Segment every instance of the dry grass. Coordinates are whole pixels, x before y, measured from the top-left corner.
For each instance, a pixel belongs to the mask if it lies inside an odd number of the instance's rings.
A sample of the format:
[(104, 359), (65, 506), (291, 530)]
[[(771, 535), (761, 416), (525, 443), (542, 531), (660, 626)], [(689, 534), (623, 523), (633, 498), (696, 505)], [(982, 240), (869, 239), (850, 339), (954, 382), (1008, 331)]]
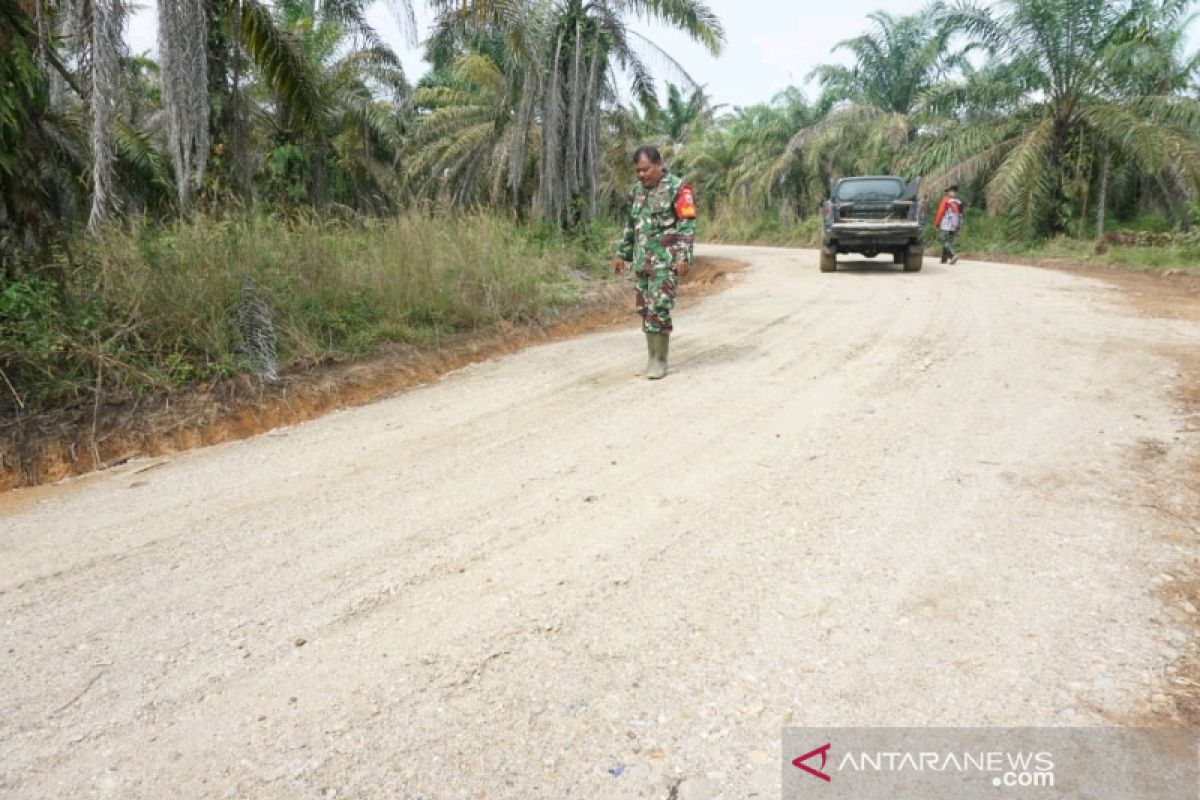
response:
[(78, 240), (57, 250), (50, 263), (32, 267), (0, 296), (10, 307), (0, 327), (0, 364), (9, 385), (0, 387), (0, 416), (34, 414), (81, 404), (125, 402), (154, 391), (227, 378), (250, 369), (238, 315), (249, 293), (268, 309), (281, 369), (370, 353), (385, 343), (420, 343), (497, 324), (533, 321), (579, 299), (579, 275), (600, 268), (600, 250), (483, 214), (431, 217), (414, 214), (391, 220), (350, 225), (335, 220), (252, 215), (223, 220), (204, 218), (160, 228), (141, 223), (108, 232), (100, 241)]

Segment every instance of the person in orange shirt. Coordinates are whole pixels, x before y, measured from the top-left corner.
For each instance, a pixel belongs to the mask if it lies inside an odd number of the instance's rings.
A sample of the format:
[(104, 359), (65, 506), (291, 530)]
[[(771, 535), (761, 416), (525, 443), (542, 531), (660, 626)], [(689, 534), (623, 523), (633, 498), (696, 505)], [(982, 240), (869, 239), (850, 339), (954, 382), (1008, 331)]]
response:
[(964, 205), (957, 195), (958, 187), (955, 183), (947, 187), (934, 219), (934, 225), (939, 231), (942, 246), (941, 263), (955, 264), (959, 258), (954, 249), (954, 241), (962, 225), (964, 218)]

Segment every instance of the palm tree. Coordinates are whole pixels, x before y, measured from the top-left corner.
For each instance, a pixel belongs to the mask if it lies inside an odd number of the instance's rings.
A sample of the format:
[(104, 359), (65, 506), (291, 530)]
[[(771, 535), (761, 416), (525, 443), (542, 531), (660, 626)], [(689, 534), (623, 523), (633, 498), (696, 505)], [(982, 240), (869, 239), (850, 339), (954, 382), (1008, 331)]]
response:
[[(1135, 101), (1144, 97), (1184, 95), (1195, 88), (1195, 82), (1200, 73), (1200, 51), (1188, 55), (1185, 51), (1189, 28), (1196, 17), (1189, 15), (1191, 2), (1162, 3), (1142, 3), (1137, 6), (1132, 35), (1114, 46), (1108, 55), (1111, 89), (1118, 96)], [(1189, 203), (1196, 198), (1195, 185), (1189, 186), (1185, 173), (1172, 163), (1159, 175), (1148, 181), (1139, 181), (1136, 166), (1124, 158), (1125, 164), (1119, 164), (1126, 184), (1141, 185), (1143, 197), (1157, 197), (1178, 225), (1186, 227), (1190, 222)], [(1096, 237), (1099, 242), (1103, 238), (1113, 150), (1102, 142), (1098, 160), (1100, 185), (1097, 205)]]
[(394, 195), (392, 168), (402, 146), (396, 108), (410, 91), (399, 58), (366, 21), (359, 0), (335, 2), (312, 0), (275, 0), (274, 16), (278, 29), (291, 40), (297, 71), (311, 94), (283, 104), (275, 118), (273, 138), (286, 156), (281, 162), (302, 169), (285, 177), (285, 183), (296, 189), (301, 181), (305, 186), (304, 197), (311, 202), (322, 202), (333, 191), (339, 201), (354, 206), (360, 197), (386, 203), (385, 197)]
[(0, 86), (4, 87), (3, 103), (4, 113), (0, 113), (0, 248), (4, 277), (13, 279), (17, 262), (8, 246), (10, 237), (4, 234), (9, 227), (18, 233), (18, 241), (32, 234), (44, 222), (47, 206), (44, 187), (36, 168), (38, 152), (48, 140), (45, 119), (50, 109), (48, 77), (39, 58), (40, 45), (33, 9), (17, 0), (0, 0), (0, 40), (5, 43), (6, 57), (0, 61)]
[(717, 108), (713, 107), (709, 98), (702, 87), (694, 87), (686, 99), (680, 86), (672, 82), (667, 83), (667, 100), (665, 105), (660, 105), (655, 100), (647, 108), (648, 125), (655, 133), (664, 138), (666, 144), (671, 152), (678, 153), (686, 141), (701, 131), (713, 122)]
[(602, 108), (616, 98), (616, 68), (629, 72), (633, 95), (645, 105), (654, 94), (653, 78), (643, 54), (654, 53), (686, 75), (677, 62), (650, 40), (630, 28), (628, 17), (634, 15), (678, 28), (716, 55), (721, 51), (725, 36), (720, 21), (705, 3), (698, 0), (555, 0), (547, 6), (553, 21), (545, 52), (550, 55), (544, 72), (542, 142), (539, 181), (538, 211), (545, 218), (570, 226), (596, 213)]
[(960, 60), (960, 56), (947, 49), (951, 31), (937, 22), (937, 17), (945, 12), (945, 6), (939, 2), (931, 5), (918, 14), (895, 17), (882, 10), (867, 15), (873, 28), (862, 35), (836, 43), (833, 51), (845, 50), (855, 57), (853, 66), (826, 64), (817, 66), (808, 76), (817, 80), (829, 99), (834, 102), (847, 102), (898, 115), (909, 115), (918, 104), (923, 93), (933, 86)]
[(921, 13), (897, 17), (880, 10), (869, 15), (871, 29), (864, 34), (838, 43), (833, 50), (845, 50), (854, 56), (853, 66), (826, 64), (817, 66), (809, 75), (823, 88), (823, 101), (832, 108), (821, 123), (798, 133), (790, 148), (792, 155), (805, 157), (811, 169), (819, 169), (832, 174), (892, 171), (894, 160), (917, 135), (920, 124), (916, 115), (927, 92), (965, 62), (964, 55), (949, 48), (951, 30), (939, 21), (946, 8), (939, 2), (927, 6)]
[(702, 0), (591, 0), (554, 0), (549, 9), (553, 22), (547, 42), (548, 55), (542, 117), (542, 140), (538, 203), (540, 216), (570, 226), (595, 215), (600, 155), (601, 109), (617, 97), (616, 70), (628, 71), (634, 96), (645, 105), (654, 94), (654, 84), (644, 54), (653, 53), (683, 71), (670, 55), (630, 27), (628, 17), (636, 15), (674, 26), (717, 55), (725, 38), (720, 21)]
[(714, 198), (714, 204), (755, 216), (767, 210), (788, 214), (809, 206), (821, 183), (802, 161), (794, 157), (788, 147), (798, 132), (810, 128), (822, 118), (823, 106), (810, 104), (799, 89), (793, 87), (776, 95), (770, 103), (738, 108), (718, 119), (710, 130), (684, 147), (681, 158), (683, 168), (695, 184), (700, 198)]
[(937, 90), (929, 97), (930, 107), (942, 113), (909, 163), (918, 170), (933, 174), (936, 182), (980, 180), (984, 186), (989, 209), (1006, 213), (1019, 233), (1044, 234), (1063, 229), (1072, 203), (1071, 174), (1081, 156), (1096, 164), (1083, 170), (1100, 172), (1100, 210), (1107, 204), (1104, 194), (1112, 159), (1120, 159), (1142, 175), (1158, 180), (1170, 175), (1194, 189), (1200, 185), (1200, 102), (1177, 92), (1176, 82), (1131, 75), (1128, 65), (1152, 54), (1162, 55), (1164, 35), (1185, 23), (1190, 0), (1006, 0), (1000, 14), (966, 3), (944, 12), (942, 20), (991, 54), (993, 63)]
[(168, 146), (174, 167), (179, 207), (184, 214), (191, 212), (193, 198), (203, 179), (210, 150), (207, 39), (208, 17), (204, 0), (159, 0), (159, 40), (161, 85)]
[(482, 37), (502, 41), (507, 56), (493, 60), (508, 76), (505, 92), (512, 114), (510, 140), (514, 156), (508, 160), (508, 188), (514, 195), (524, 176), (525, 157), (516, 157), (540, 134), (535, 210), (541, 217), (569, 227), (596, 214), (604, 157), (601, 139), (606, 113), (616, 108), (618, 72), (629, 74), (633, 96), (645, 105), (654, 94), (653, 76), (646, 63), (650, 53), (685, 73), (667, 53), (630, 27), (629, 18), (635, 16), (679, 28), (713, 52), (719, 53), (724, 37), (719, 20), (701, 0), (469, 0), (438, 0), (439, 21), (433, 47), (467, 50)]
[(518, 202), (522, 195), (520, 181), (511, 192), (510, 176), (518, 178), (528, 172), (527, 155), (531, 150), (527, 141), (514, 148), (514, 118), (511, 93), (514, 89), (514, 74), (497, 63), (497, 59), (511, 68), (502, 51), (494, 56), (481, 51), (469, 52), (459, 56), (449, 68), (437, 72), (413, 93), (413, 102), (419, 116), (406, 176), (414, 194), (439, 197), (454, 208), (481, 202), (498, 206)]
[[(13, 122), (12, 138), (0, 123), (0, 170), (5, 190), (0, 198), (0, 238), (8, 239), (8, 230), (19, 231), (27, 250), (34, 245), (37, 230), (57, 220), (70, 221), (87, 206), (88, 229), (95, 235), (118, 207), (140, 208), (146, 196), (159, 197), (171, 174), (149, 127), (160, 102), (156, 90), (149, 90), (149, 84), (158, 85), (157, 67), (145, 57), (129, 57), (120, 35), (126, 4), (109, 0), (70, 2), (4, 0), (0, 5), (0, 37), (6, 48), (0, 83), (6, 95), (0, 103), (12, 113), (0, 113), (0, 118)], [(153, 95), (150, 108), (144, 101)]]
[[(369, 0), (330, 0), (321, 3), (284, 1), (269, 4), (263, 0), (160, 0), (179, 4), (198, 3), (204, 6), (207, 82), (201, 70), (190, 70), (189, 98), (203, 86), (208, 103), (191, 103), (192, 114), (183, 129), (192, 129), (191, 142), (203, 139), (198, 120), (205, 117), (213, 151), (221, 155), (217, 194), (225, 191), (249, 197), (257, 162), (256, 141), (263, 135), (255, 128), (267, 122), (269, 137), (278, 145), (296, 148), (306, 162), (316, 154), (304, 195), (319, 201), (328, 177), (322, 165), (336, 137), (358, 153), (351, 158), (374, 187), (383, 178), (381, 165), (370, 153), (389, 153), (396, 146), (396, 119), (379, 101), (404, 95), (406, 85), (399, 59), (365, 19)], [(196, 37), (195, 24), (159, 31), (164, 54), (168, 37)], [(410, 33), (413, 26), (411, 0), (395, 0), (392, 4)], [(192, 53), (195, 47), (175, 44), (175, 51)], [(203, 170), (193, 174), (193, 183), (200, 185)], [(204, 165), (197, 152), (196, 164)]]
[(433, 68), (420, 83), (413, 99), (418, 124), (410, 148), (414, 153), (405, 172), (411, 188), (417, 194), (435, 194), (453, 205), (487, 201), (520, 210), (531, 203), (530, 169), (540, 145), (541, 55), (551, 22), (536, 5), (522, 0), (477, 3), (468, 7), (442, 2), (433, 32), (426, 43), (426, 59)]

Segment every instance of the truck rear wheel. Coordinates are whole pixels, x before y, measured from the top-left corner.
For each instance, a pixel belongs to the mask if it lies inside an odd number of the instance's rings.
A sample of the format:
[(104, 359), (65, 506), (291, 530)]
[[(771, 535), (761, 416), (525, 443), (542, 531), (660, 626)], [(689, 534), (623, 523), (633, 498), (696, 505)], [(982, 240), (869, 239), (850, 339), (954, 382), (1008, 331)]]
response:
[(823, 249), (820, 251), (820, 272), (833, 272), (837, 270), (836, 253), (829, 253)]
[(904, 252), (904, 272), (917, 272), (921, 270), (923, 264), (924, 252), (923, 248), (908, 247)]

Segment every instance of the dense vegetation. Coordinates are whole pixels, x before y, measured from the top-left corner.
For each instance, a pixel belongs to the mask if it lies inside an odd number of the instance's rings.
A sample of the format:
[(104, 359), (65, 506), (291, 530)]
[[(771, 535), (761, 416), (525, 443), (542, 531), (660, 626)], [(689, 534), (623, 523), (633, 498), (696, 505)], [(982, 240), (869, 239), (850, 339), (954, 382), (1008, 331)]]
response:
[[(1001, 0), (990, 5), (933, 3), (917, 16), (869, 15), (864, 34), (837, 45), (850, 65), (824, 65), (813, 71), (814, 95), (792, 88), (765, 104), (731, 109), (718, 106), (636, 27), (640, 19), (667, 23), (718, 54), (724, 39), (721, 23), (701, 0), (429, 0), (437, 21), (424, 42), (428, 71), (414, 81), (367, 20), (367, 0), (160, 0), (157, 59), (129, 52), (120, 35), (127, 6), (120, 0), (0, 0), (0, 305), (0, 412), (19, 412), (131, 394), (251, 368), (268, 378), (276, 367), (370, 349), (374, 344), (535, 315), (574, 296), (570, 275), (603, 257), (603, 235), (631, 178), (628, 154), (637, 143), (656, 142), (698, 189), (710, 238), (803, 244), (813, 235), (812, 213), (831, 179), (847, 173), (892, 172), (923, 175), (930, 193), (956, 180), (971, 207), (980, 246), (1070, 237), (1101, 240), (1113, 225), (1152, 230), (1171, 253), (1195, 254), (1200, 174), (1200, 55), (1187, 52), (1192, 0)], [(661, 95), (649, 65), (667, 62), (684, 79)], [(415, 36), (410, 6), (392, 3), (407, 31)]]
[(776, 217), (783, 223), (810, 214), (831, 180), (843, 174), (891, 172), (924, 176), (927, 191), (936, 196), (948, 182), (959, 182), (970, 205), (1003, 219), (1008, 236), (1026, 241), (1064, 233), (1101, 237), (1112, 216), (1126, 222), (1141, 217), (1160, 227), (1187, 229), (1196, 221), (1200, 166), (1200, 101), (1197, 96), (1200, 56), (1184, 52), (1193, 4), (1186, 0), (1006, 0), (989, 7), (935, 3), (918, 16), (895, 18), (882, 12), (871, 15), (869, 31), (837, 46), (853, 55), (853, 66), (822, 65), (812, 75), (823, 91), (815, 102), (788, 91), (767, 105), (732, 111), (698, 134), (682, 151), (683, 169), (693, 172), (709, 197), (733, 197), (738, 218)]

